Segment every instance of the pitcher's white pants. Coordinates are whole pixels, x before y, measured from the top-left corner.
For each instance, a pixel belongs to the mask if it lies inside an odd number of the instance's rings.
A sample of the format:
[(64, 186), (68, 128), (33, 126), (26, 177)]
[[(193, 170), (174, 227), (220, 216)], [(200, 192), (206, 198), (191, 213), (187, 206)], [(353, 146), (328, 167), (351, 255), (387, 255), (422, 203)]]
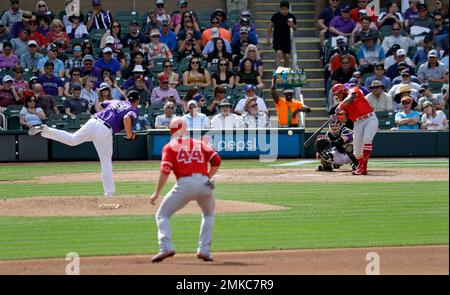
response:
[(112, 130), (103, 124), (103, 121), (92, 118), (82, 126), (79, 130), (72, 134), (65, 131), (48, 127), (47, 130), (42, 132), (41, 135), (46, 138), (52, 139), (70, 146), (75, 146), (85, 142), (92, 141), (100, 159), (101, 167), (101, 174), (105, 196), (113, 196), (115, 189), (113, 177), (112, 163), (113, 143)]
[(158, 228), (158, 236), (160, 252), (164, 252), (175, 249), (172, 242), (172, 232), (169, 218), (176, 212), (181, 209), (190, 201), (196, 200), (202, 211), (202, 220), (200, 230), (197, 252), (205, 254), (209, 254), (212, 241), (212, 237), (214, 218), (215, 199), (213, 194), (213, 190), (206, 183), (209, 177), (199, 174), (193, 174), (192, 176), (179, 178), (174, 186), (164, 198), (155, 216)]

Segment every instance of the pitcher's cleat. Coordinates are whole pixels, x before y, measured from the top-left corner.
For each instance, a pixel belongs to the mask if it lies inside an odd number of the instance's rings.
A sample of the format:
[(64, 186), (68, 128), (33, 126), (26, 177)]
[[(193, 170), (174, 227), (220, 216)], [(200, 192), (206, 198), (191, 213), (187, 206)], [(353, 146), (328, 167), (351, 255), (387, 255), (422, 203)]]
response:
[(212, 258), (211, 254), (197, 253), (197, 258), (202, 260), (206, 262), (210, 262), (214, 261), (213, 256)]
[(169, 257), (172, 257), (177, 253), (173, 250), (168, 250), (170, 251), (160, 252), (152, 257), (152, 263), (156, 263), (160, 262)]
[(34, 126), (28, 130), (30, 131), (27, 133), (31, 136), (37, 135), (38, 134), (42, 132), (47, 130), (48, 126), (44, 125), (39, 125), (41, 126)]

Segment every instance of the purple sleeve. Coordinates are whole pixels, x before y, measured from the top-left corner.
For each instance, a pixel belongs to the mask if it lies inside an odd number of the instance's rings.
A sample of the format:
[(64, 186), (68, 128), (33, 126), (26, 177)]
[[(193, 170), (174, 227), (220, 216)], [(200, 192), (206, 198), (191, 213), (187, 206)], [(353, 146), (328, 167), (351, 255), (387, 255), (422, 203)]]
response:
[(100, 104), (103, 109), (107, 108), (110, 104), (112, 102), (110, 101), (104, 100), (106, 101), (101, 102)]
[(334, 27), (336, 24), (338, 17), (336, 16), (335, 18), (334, 16), (330, 22), (329, 27)]
[(135, 120), (137, 120), (138, 116), (137, 112), (135, 110), (131, 110), (127, 112), (125, 116), (127, 116), (131, 118), (133, 123), (134, 123)]

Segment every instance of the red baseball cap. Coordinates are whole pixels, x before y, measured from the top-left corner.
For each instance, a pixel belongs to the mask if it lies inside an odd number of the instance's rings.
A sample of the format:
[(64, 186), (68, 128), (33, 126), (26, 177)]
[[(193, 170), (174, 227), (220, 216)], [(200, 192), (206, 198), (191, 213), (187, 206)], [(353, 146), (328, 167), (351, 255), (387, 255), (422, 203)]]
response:
[(163, 83), (165, 82), (169, 82), (169, 77), (167, 75), (163, 74), (159, 79), (159, 81)]

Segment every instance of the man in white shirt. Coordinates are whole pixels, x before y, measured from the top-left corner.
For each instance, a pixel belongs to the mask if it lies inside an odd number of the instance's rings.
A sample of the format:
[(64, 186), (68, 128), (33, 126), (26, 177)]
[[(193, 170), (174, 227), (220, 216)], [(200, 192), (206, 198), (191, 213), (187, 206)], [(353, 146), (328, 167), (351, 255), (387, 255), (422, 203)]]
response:
[(205, 114), (200, 113), (198, 109), (198, 105), (196, 101), (191, 99), (188, 103), (189, 113), (183, 116), (183, 120), (185, 121), (187, 129), (189, 130), (196, 129), (209, 129), (210, 127), (210, 122), (208, 118)]
[(393, 111), (393, 107), (392, 105), (393, 99), (384, 91), (385, 89), (384, 85), (379, 81), (378, 80), (374, 80), (369, 87), (370, 91), (372, 92), (367, 95), (366, 94), (366, 98), (373, 109), (374, 112), (389, 111)]
[(411, 47), (417, 45), (417, 44), (413, 39), (401, 35), (401, 29), (400, 24), (396, 23), (392, 25), (392, 35), (388, 36), (383, 39), (382, 46), (386, 53), (394, 44), (396, 44), (400, 45), (400, 48), (404, 48), (407, 52), (410, 46)]
[(214, 116), (211, 121), (211, 128), (214, 129), (230, 129), (243, 128), (243, 123), (241, 117), (237, 115), (232, 113), (232, 105), (227, 100), (223, 100), (218, 106), (220, 111), (220, 113)]
[(250, 84), (245, 87), (246, 95), (245, 97), (240, 100), (239, 101), (236, 106), (234, 112), (239, 115), (242, 115), (244, 112), (244, 108), (247, 98), (256, 97), (256, 101), (258, 106), (259, 111), (263, 112), (268, 113), (267, 107), (264, 100), (260, 97), (256, 96), (255, 91), (256, 87)]
[(175, 108), (175, 104), (171, 101), (167, 101), (164, 106), (164, 114), (158, 115), (155, 120), (155, 128), (158, 129), (169, 129), (171, 120), (177, 116), (174, 113)]

